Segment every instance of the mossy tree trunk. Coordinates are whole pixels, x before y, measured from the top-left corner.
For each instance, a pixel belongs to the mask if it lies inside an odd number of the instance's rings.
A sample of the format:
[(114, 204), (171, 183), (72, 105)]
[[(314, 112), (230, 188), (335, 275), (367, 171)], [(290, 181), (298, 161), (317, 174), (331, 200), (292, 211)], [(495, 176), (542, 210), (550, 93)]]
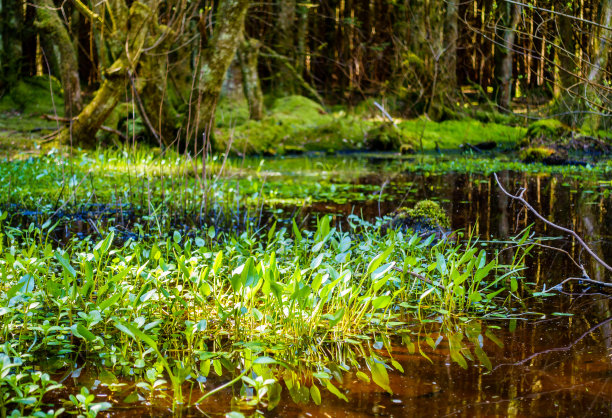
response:
[[(64, 129), (60, 134), (60, 142), (78, 145), (95, 145), (95, 135), (117, 104), (124, 93), (128, 78), (138, 62), (145, 42), (148, 23), (155, 11), (140, 2), (133, 2), (127, 14), (121, 13), (125, 4), (119, 5), (115, 10), (115, 32), (123, 33), (124, 45), (123, 51), (108, 69), (103, 72), (104, 80), (92, 99), (72, 122), (69, 127)], [(120, 34), (115, 33), (114, 37), (118, 38)]]
[(249, 108), (250, 119), (259, 120), (263, 118), (263, 95), (257, 69), (258, 59), (261, 43), (255, 39), (245, 39), (240, 44), (238, 48), (238, 55), (240, 67), (242, 75), (242, 81), (243, 89)]
[(516, 29), (519, 22), (522, 10), (522, 6), (503, 0), (498, 2), (497, 8), (499, 13), (496, 30), (495, 59), (494, 77), (495, 79), (495, 96), (496, 102), (500, 110), (507, 112), (511, 110), (512, 91), (513, 79), (513, 52)]
[(56, 8), (52, 0), (36, 0), (37, 19), (36, 24), (46, 39), (46, 43), (52, 50), (46, 52), (54, 55), (54, 62), (57, 64), (64, 93), (65, 115), (68, 117), (78, 114), (82, 109), (83, 104), (78, 69), (77, 55), (67, 30), (60, 18)]
[(214, 114), (224, 78), (228, 68), (236, 52), (239, 43), (243, 36), (245, 16), (250, 2), (246, 0), (222, 0), (218, 8), (213, 34), (203, 52), (199, 73), (198, 89), (200, 104), (196, 126), (196, 143), (200, 142), (202, 130), (209, 135), (214, 123)]

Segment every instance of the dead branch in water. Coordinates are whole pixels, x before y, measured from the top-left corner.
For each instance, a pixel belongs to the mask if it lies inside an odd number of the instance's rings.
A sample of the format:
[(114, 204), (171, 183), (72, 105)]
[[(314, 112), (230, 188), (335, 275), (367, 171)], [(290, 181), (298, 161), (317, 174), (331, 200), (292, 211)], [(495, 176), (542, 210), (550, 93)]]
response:
[(539, 219), (548, 225), (570, 235), (575, 238), (578, 242), (585, 250), (588, 253), (600, 264), (608, 270), (612, 272), (612, 268), (597, 255), (582, 239), (575, 231), (566, 228), (553, 223), (541, 215), (522, 197), (526, 189), (522, 189), (518, 195), (512, 195), (503, 187), (496, 173), (493, 173), (495, 179), (502, 192), (509, 197), (520, 202)]

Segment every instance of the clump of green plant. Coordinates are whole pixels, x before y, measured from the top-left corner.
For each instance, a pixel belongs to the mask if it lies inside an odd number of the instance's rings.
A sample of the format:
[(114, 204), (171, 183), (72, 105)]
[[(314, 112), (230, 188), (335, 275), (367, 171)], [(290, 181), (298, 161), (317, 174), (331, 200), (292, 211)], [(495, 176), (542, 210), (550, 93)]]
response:
[(378, 151), (398, 151), (403, 142), (401, 131), (393, 124), (389, 122), (383, 122), (368, 131), (366, 135), (366, 144), (368, 149)]
[(555, 150), (551, 148), (545, 147), (528, 147), (520, 151), (519, 155), (522, 160), (526, 162), (542, 162), (548, 158), (555, 154)]
[[(392, 230), (383, 235), (378, 227), (353, 216), (349, 217), (349, 230), (342, 231), (332, 226), (328, 216), (320, 218), (314, 231), (299, 229), (294, 221), (290, 229), (273, 226), (264, 234), (224, 233), (208, 227), (204, 236), (187, 236), (175, 230), (165, 238), (153, 237), (114, 244), (115, 230), (103, 231), (103, 240), (69, 238), (62, 248), (54, 248), (48, 234), (56, 227), (49, 222), (40, 227), (14, 228), (7, 225), (5, 211), (0, 218), (0, 297), (3, 338), (16, 353), (25, 353), (33, 359), (38, 357), (68, 359), (77, 354), (101, 369), (99, 379), (112, 385), (116, 374), (130, 374), (139, 383), (133, 389), (148, 397), (164, 383), (159, 378), (160, 372), (170, 384), (175, 405), (201, 403), (224, 387), (242, 384), (246, 405), (274, 407), (279, 401), (283, 383), (294, 400), (321, 402), (321, 390), (347, 401), (336, 385), (346, 371), (359, 372), (360, 379), (372, 382), (391, 393), (387, 368), (402, 370), (394, 359), (388, 335), (430, 314), (463, 319), (503, 313), (506, 294), (516, 295), (517, 282), (521, 280), (525, 250), (521, 245), (511, 264), (502, 264), (495, 254), (476, 248), (473, 239), (454, 244)], [(93, 414), (109, 405), (93, 405), (90, 392), (83, 392), (71, 399), (74, 408)], [(211, 373), (231, 379), (221, 387), (211, 388), (202, 383)], [(19, 394), (10, 386), (3, 396), (7, 407), (19, 405)], [(192, 400), (182, 388), (197, 384), (205, 395)], [(457, 355), (452, 359), (467, 368), (466, 358)], [(465, 352), (453, 336), (457, 353)], [(333, 354), (340, 343), (349, 347)], [(24, 412), (35, 412), (26, 404)], [(358, 362), (365, 358), (365, 370)]]
[(442, 209), (438, 203), (431, 200), (422, 200), (417, 202), (413, 208), (400, 208), (390, 224), (395, 227), (402, 226), (415, 227), (420, 226), (433, 229), (450, 227), (450, 222), (446, 212)]

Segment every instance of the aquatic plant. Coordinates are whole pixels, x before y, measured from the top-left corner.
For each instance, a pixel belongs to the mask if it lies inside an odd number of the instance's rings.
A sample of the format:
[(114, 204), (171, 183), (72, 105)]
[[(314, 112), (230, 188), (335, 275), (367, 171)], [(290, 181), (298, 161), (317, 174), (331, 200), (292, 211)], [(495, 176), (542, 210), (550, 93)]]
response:
[[(345, 400), (334, 381), (342, 382), (342, 374), (352, 371), (390, 392), (386, 368), (402, 368), (393, 359), (388, 337), (416, 320), (424, 321), (429, 315), (466, 319), (504, 313), (505, 298), (518, 289), (526, 249), (519, 245), (515, 259), (507, 266), (468, 239), (453, 245), (395, 231), (382, 235), (375, 226), (353, 216), (347, 232), (332, 227), (329, 216), (320, 218), (315, 231), (301, 230), (295, 222), (290, 230), (273, 227), (263, 235), (225, 233), (209, 229), (204, 236), (188, 237), (175, 230), (169, 237), (115, 242), (115, 231), (109, 230), (100, 241), (71, 238), (59, 249), (48, 242), (53, 225), (16, 228), (0, 224), (0, 257), (2, 337), (27, 368), (46, 357), (65, 365), (79, 363), (99, 368), (100, 380), (112, 386), (119, 375), (133, 378), (128, 394), (140, 390), (148, 397), (165, 383), (158, 379), (169, 380), (175, 406), (202, 402), (217, 391), (205, 383), (210, 372), (253, 390), (244, 392), (245, 403), (275, 407), (284, 387), (294, 399), (320, 401), (322, 389)], [(72, 408), (95, 412), (106, 407), (91, 404), (90, 395), (81, 393), (83, 399), (75, 397)], [(13, 386), (3, 384), (6, 408), (18, 408), (20, 396)], [(186, 385), (199, 385), (200, 398), (185, 394)], [(39, 401), (22, 406), (30, 413), (42, 407)], [(465, 359), (455, 356), (455, 360), (463, 366)]]

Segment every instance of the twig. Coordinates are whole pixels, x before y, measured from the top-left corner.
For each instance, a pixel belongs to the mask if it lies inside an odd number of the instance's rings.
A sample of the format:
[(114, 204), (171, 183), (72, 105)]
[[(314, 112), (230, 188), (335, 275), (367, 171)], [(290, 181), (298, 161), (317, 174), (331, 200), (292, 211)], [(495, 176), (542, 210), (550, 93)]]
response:
[(573, 280), (583, 281), (595, 284), (606, 287), (608, 287), (612, 288), (612, 283), (603, 282), (591, 279), (585, 278), (581, 278), (569, 277), (564, 280), (555, 286), (555, 287), (559, 287), (566, 283), (567, 282)]
[(589, 247), (575, 231), (566, 228), (553, 223), (545, 218), (536, 211), (522, 196), (525, 191), (526, 190), (522, 189), (519, 195), (512, 195), (503, 187), (496, 173), (493, 173), (495, 179), (502, 192), (511, 198), (520, 202), (528, 209), (539, 219), (548, 225), (554, 228), (573, 236), (584, 249), (600, 264), (608, 270), (612, 272), (612, 268), (605, 262), (592, 250)]
[(374, 104), (388, 120), (392, 123), (395, 128), (398, 128), (394, 120), (391, 116), (384, 108), (382, 105), (375, 101)]

